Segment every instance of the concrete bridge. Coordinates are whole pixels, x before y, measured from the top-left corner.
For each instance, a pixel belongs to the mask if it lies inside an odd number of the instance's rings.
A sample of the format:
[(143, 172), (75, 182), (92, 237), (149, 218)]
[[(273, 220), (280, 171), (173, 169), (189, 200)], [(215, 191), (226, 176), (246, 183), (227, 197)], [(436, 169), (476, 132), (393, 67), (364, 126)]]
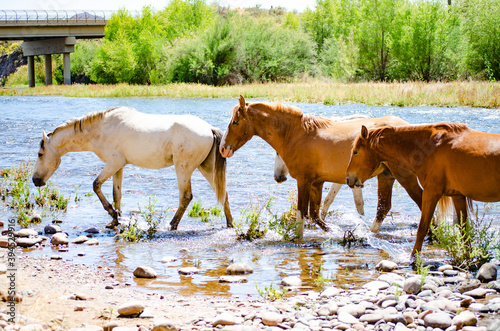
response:
[(22, 46), (24, 55), (28, 57), (28, 64), (29, 86), (34, 88), (35, 84), (34, 63), (34, 55), (45, 55), (45, 85), (52, 85), (52, 75), (51, 54), (63, 54), (63, 66), (64, 84), (71, 84), (70, 61), (70, 53), (74, 52), (75, 39), (92, 39), (104, 37), (104, 27), (113, 14), (109, 11), (97, 11), (87, 10), (76, 11), (14, 10), (0, 10), (0, 40), (23, 40)]

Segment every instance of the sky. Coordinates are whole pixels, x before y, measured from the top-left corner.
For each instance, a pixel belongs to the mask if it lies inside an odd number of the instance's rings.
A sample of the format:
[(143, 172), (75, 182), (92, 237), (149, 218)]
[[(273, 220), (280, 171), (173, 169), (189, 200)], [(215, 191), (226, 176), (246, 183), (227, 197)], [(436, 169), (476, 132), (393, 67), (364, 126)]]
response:
[[(171, 0), (19, 0), (15, 1), (11, 0), (0, 0), (0, 15), (2, 14), (1, 10), (116, 10), (124, 8), (132, 12), (140, 10), (146, 5), (150, 5), (154, 8), (159, 10), (165, 8)], [(276, 7), (280, 6), (285, 8), (289, 11), (296, 11), (301, 12), (308, 8), (313, 9), (317, 0), (216, 0), (220, 5), (232, 8), (246, 8), (258, 5), (262, 8)], [(212, 0), (207, 0), (207, 3), (212, 3)]]

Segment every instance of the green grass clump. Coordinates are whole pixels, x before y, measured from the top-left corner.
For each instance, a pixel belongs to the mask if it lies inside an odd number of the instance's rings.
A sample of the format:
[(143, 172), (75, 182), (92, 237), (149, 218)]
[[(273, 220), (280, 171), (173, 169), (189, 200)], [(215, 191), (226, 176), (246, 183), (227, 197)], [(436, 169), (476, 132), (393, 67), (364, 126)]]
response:
[(197, 199), (196, 199), (188, 213), (189, 218), (190, 217), (200, 217), (202, 222), (209, 222), (211, 219), (211, 217), (220, 217), (222, 212), (220, 208), (218, 206), (214, 206), (208, 209), (203, 207), (202, 204), (201, 200)]
[(491, 260), (494, 256), (494, 252), (499, 250), (498, 237), (498, 231), (491, 228), (492, 220), (486, 221), (483, 216), (479, 218), (477, 210), (476, 214), (461, 224), (450, 224), (446, 222), (440, 222), (432, 228), (433, 234), (437, 240), (437, 245), (446, 250), (450, 258), (451, 264), (467, 270), (476, 270), (483, 264)]

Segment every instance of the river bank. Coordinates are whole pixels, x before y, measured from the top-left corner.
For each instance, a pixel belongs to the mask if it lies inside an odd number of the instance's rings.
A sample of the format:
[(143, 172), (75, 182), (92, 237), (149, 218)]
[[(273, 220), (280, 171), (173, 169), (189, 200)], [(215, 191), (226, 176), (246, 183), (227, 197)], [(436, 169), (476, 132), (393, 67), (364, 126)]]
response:
[[(145, 280), (136, 278), (119, 281), (115, 277), (114, 270), (99, 266), (89, 266), (62, 259), (56, 255), (38, 257), (24, 256), (18, 259), (16, 287), (21, 302), (16, 305), (16, 323), (10, 323), (6, 302), (1, 305), (0, 326), (7, 330), (108, 330), (120, 326), (116, 330), (254, 330), (262, 329), (273, 330), (409, 330), (422, 331), (455, 330), (474, 331), (497, 330), (500, 325), (497, 314), (500, 310), (500, 282), (496, 281), (481, 284), (476, 278), (444, 264), (427, 275), (417, 275), (410, 271), (399, 270), (396, 264), (386, 260), (383, 265), (384, 271), (375, 270), (376, 280), (347, 290), (329, 286), (320, 292), (300, 290), (300, 278), (283, 280), (288, 286), (296, 282), (297, 287), (280, 287), (290, 289), (283, 298), (273, 301), (257, 296), (220, 297), (216, 296), (181, 296), (162, 291), (140, 290), (131, 287), (132, 283)], [(8, 281), (8, 273), (0, 275), (1, 288), (4, 298)], [(140, 311), (139, 315), (120, 314), (125, 308)], [(1, 263), (6, 262), (6, 249), (1, 249)]]
[(112, 85), (86, 85), (76, 84), (68, 86), (64, 85), (38, 86), (34, 88), (20, 87), (13, 87), (0, 89), (0, 96), (60, 96), (85, 98), (148, 97), (179, 98), (209, 98), (236, 99), (241, 95), (248, 99), (255, 98), (284, 102), (315, 103), (330, 105), (357, 103), (372, 106), (396, 106), (401, 107), (416, 106), (459, 107), (494, 108), (500, 107), (500, 85), (496, 82), (480, 82), (476, 81), (466, 82), (433, 82), (429, 83), (419, 82), (387, 83), (381, 82), (348, 83), (328, 82), (311, 79), (305, 79), (294, 83), (262, 83), (218, 87), (199, 84), (135, 85), (122, 84)]

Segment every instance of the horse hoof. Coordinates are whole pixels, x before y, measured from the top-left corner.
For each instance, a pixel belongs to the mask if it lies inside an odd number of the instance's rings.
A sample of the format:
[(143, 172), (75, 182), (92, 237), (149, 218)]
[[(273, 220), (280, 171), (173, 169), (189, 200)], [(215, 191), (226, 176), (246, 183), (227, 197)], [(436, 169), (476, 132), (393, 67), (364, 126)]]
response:
[(114, 229), (118, 226), (118, 222), (113, 222), (115, 221), (108, 223), (105, 227), (109, 229)]

